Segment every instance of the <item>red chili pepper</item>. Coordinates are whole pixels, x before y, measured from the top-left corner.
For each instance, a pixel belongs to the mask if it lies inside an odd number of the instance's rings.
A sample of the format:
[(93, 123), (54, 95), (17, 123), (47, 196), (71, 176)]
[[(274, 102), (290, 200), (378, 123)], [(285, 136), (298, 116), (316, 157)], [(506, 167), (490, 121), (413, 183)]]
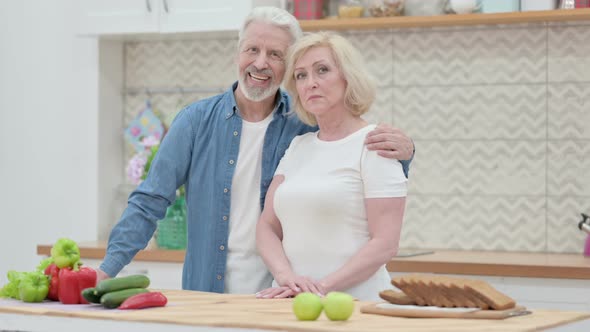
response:
[(59, 299), (58, 295), (59, 283), (59, 273), (60, 269), (53, 263), (49, 265), (48, 265), (44, 271), (44, 274), (50, 277), (50, 281), (49, 290), (47, 297), (47, 299), (54, 301), (58, 301)]
[(167, 303), (167, 299), (165, 295), (160, 292), (148, 292), (134, 295), (126, 299), (117, 309), (139, 309), (153, 307), (164, 307)]
[(97, 274), (94, 269), (87, 267), (78, 268), (79, 263), (74, 265), (74, 269), (68, 267), (60, 269), (59, 274), (59, 279), (58, 294), (60, 302), (64, 304), (86, 304), (88, 303), (83, 297), (81, 293), (83, 289), (95, 287), (96, 283)]

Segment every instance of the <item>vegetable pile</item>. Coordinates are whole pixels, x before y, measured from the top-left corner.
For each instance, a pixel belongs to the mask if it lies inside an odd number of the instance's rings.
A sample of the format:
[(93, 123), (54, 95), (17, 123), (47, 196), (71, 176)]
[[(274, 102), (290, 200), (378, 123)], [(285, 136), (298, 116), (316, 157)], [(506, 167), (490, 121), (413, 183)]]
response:
[[(19, 272), (12, 270), (7, 273), (8, 282), (0, 291), (0, 297), (19, 299), (25, 302), (41, 302), (47, 299), (56, 301), (60, 301), (65, 304), (76, 303), (87, 303), (81, 301), (78, 289), (81, 287), (93, 287), (96, 282), (96, 273), (93, 269), (85, 267), (80, 268), (80, 252), (76, 242), (67, 238), (60, 238), (53, 246), (51, 250), (51, 256), (41, 261), (34, 272)], [(60, 280), (63, 274), (63, 281)]]
[(51, 257), (42, 260), (35, 270), (30, 272), (19, 272), (12, 270), (7, 273), (8, 282), (0, 290), (0, 298), (11, 298), (21, 300), (25, 302), (59, 301), (64, 304), (80, 304), (97, 303), (102, 304), (105, 308), (138, 309), (152, 307), (165, 306), (168, 300), (161, 292), (150, 292), (147, 288), (150, 283), (149, 277), (142, 275), (133, 275), (125, 277), (106, 279), (97, 284), (97, 274), (95, 270), (89, 267), (83, 267), (80, 258), (80, 251), (76, 242), (67, 238), (61, 238), (52, 246)]

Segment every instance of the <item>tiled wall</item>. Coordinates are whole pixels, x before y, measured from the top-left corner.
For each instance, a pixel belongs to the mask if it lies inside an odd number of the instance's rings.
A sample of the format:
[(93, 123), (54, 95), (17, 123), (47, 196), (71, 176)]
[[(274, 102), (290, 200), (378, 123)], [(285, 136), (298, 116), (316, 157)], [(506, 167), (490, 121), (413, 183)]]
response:
[[(494, 27), (434, 28), (343, 32), (363, 53), (379, 87), (377, 102), (367, 117), (371, 120), (391, 123), (401, 128), (414, 139), (417, 151), (411, 170), (410, 187), (401, 246), (405, 248), (442, 248), (523, 251), (582, 252), (585, 235), (576, 228), (580, 212), (590, 212), (590, 36), (588, 23), (573, 24), (535, 24)], [(227, 36), (200, 39), (150, 42), (131, 42), (126, 45), (126, 84), (128, 88), (161, 87), (201, 87), (227, 89), (236, 77), (236, 67), (233, 61), (237, 37)], [(181, 105), (213, 93), (172, 94), (151, 94), (152, 103), (170, 120)], [(126, 97), (126, 118), (127, 122), (141, 110), (147, 94), (141, 93)]]

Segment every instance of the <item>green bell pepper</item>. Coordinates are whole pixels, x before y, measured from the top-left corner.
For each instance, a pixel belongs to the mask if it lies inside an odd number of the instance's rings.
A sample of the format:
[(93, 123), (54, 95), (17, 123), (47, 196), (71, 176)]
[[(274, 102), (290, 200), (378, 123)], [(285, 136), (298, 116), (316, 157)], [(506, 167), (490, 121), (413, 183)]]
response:
[(75, 263), (79, 261), (80, 257), (80, 251), (75, 241), (67, 238), (61, 238), (54, 244), (51, 250), (51, 257), (58, 268), (62, 268), (69, 267), (73, 267)]
[(20, 281), (19, 287), (19, 291), (20, 299), (25, 302), (42, 302), (46, 297), (48, 293), (49, 289), (49, 281), (47, 277), (41, 272), (29, 272), (24, 274)]
[(19, 292), (19, 288), (20, 282), (25, 273), (26, 272), (18, 272), (13, 270), (9, 270), (7, 274), (8, 283), (4, 285), (2, 289), (0, 289), (0, 298), (9, 298), (20, 299)]
[(53, 259), (52, 257), (48, 257), (48, 258), (43, 259), (36, 268), (36, 271), (43, 272), (45, 271), (47, 267), (53, 263)]

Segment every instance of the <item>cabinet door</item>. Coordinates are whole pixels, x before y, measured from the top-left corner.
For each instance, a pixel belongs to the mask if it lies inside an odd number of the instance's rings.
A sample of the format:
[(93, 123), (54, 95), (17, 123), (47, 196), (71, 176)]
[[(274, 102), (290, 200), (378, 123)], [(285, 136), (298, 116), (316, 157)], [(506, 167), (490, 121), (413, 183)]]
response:
[(78, 0), (73, 2), (77, 7), (77, 13), (79, 33), (87, 35), (115, 34), (138, 33), (156, 33), (159, 29), (160, 4), (162, 0)]
[(242, 22), (251, 9), (253, 2), (248, 0), (227, 0), (205, 1), (183, 0), (159, 0), (160, 22), (160, 32), (164, 33), (206, 31), (218, 31), (239, 30)]

